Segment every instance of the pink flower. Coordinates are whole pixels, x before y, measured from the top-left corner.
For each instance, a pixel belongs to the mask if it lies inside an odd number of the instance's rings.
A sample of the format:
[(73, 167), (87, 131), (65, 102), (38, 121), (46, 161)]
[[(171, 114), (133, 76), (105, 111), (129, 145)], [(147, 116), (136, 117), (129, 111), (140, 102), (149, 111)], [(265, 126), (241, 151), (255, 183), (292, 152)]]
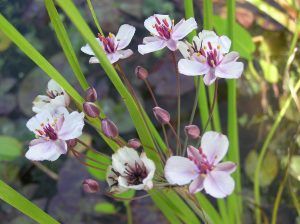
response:
[[(125, 24), (120, 27), (118, 32), (116, 36), (115, 35), (111, 33), (106, 37), (103, 36), (99, 34), (97, 39), (96, 37), (96, 39), (105, 52), (109, 60), (112, 64), (116, 62), (120, 59), (123, 59), (128, 57), (132, 55), (133, 53), (131, 49), (124, 50), (124, 48), (128, 46), (130, 43), (134, 35), (135, 31), (135, 27), (132, 26), (127, 24)], [(90, 58), (89, 63), (99, 63), (99, 61), (95, 55), (95, 54), (91, 48), (87, 43), (86, 45), (81, 48), (81, 51), (89, 55), (94, 56)]]
[(182, 39), (187, 35), (193, 30), (197, 28), (197, 24), (194, 18), (191, 18), (187, 20), (183, 19), (174, 26), (174, 21), (171, 21), (170, 17), (167, 15), (154, 14), (154, 15), (145, 20), (144, 25), (148, 31), (153, 35), (143, 39), (143, 45), (139, 45), (138, 48), (139, 53), (145, 54), (163, 49), (164, 47), (168, 47), (172, 51), (177, 50), (177, 45), (178, 41)]
[(35, 134), (37, 138), (30, 142), (29, 149), (25, 155), (27, 159), (35, 161), (39, 161), (46, 160), (53, 161), (57, 159), (61, 154), (65, 154), (67, 151), (67, 140), (74, 139), (82, 135), (82, 131), (84, 124), (84, 114), (76, 111), (69, 113), (66, 108), (60, 107), (55, 109), (49, 110), (44, 110), (33, 117), (26, 124), (27, 128)]
[(179, 49), (185, 58), (186, 59), (181, 59), (178, 63), (179, 72), (185, 75), (189, 76), (204, 75), (204, 83), (208, 85), (212, 84), (217, 78), (236, 79), (240, 77), (243, 71), (244, 67), (243, 62), (236, 62), (240, 55), (236, 52), (232, 52), (228, 53), (231, 45), (231, 41), (227, 36), (223, 36), (219, 37), (212, 31), (208, 31), (204, 30), (198, 34), (200, 35), (194, 37), (192, 45), (188, 43), (181, 42), (177, 45)]
[(229, 144), (226, 136), (216, 132), (210, 131), (204, 134), (201, 141), (201, 146), (198, 150), (192, 146), (188, 146), (188, 158), (177, 156), (173, 156), (168, 159), (165, 168), (165, 177), (170, 184), (185, 185), (190, 183), (189, 188), (190, 193), (195, 193), (205, 189), (205, 192), (216, 198), (223, 198), (232, 193), (234, 189), (234, 181), (230, 174), (236, 170), (236, 164), (232, 162), (220, 162), (227, 152)]

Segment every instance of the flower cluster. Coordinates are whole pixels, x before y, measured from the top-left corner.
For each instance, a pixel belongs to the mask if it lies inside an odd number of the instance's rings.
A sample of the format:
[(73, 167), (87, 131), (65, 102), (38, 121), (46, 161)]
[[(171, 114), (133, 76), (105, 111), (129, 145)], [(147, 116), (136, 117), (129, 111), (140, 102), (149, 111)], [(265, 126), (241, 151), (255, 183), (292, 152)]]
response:
[[(96, 105), (97, 94), (95, 89), (91, 87), (87, 90), (83, 107), (84, 112), (70, 111), (70, 97), (55, 81), (49, 80), (47, 95), (37, 96), (33, 103), (33, 111), (38, 113), (28, 121), (27, 126), (36, 136), (30, 143), (26, 157), (31, 160), (47, 160), (54, 161), (62, 154), (67, 153), (68, 147), (72, 150), (77, 138), (81, 135), (84, 124), (84, 116), (101, 120), (101, 133), (117, 144), (120, 148), (111, 156), (112, 164), (107, 164), (106, 177), (110, 193), (120, 193), (130, 189), (147, 191), (155, 187), (160, 188), (165, 186), (184, 189), (193, 194), (203, 190), (208, 194), (216, 198), (223, 198), (231, 194), (234, 190), (234, 181), (230, 174), (236, 170), (236, 164), (232, 162), (221, 162), (228, 150), (229, 142), (225, 135), (211, 131), (205, 132), (206, 126), (202, 137), (199, 127), (191, 122), (184, 128), (186, 136), (185, 143), (181, 144), (180, 127), (179, 125), (176, 132), (171, 123), (171, 116), (169, 112), (159, 106), (147, 80), (149, 73), (145, 68), (138, 66), (135, 70), (137, 77), (144, 81), (154, 101), (153, 113), (157, 121), (162, 127), (165, 135), (165, 127), (169, 127), (175, 137), (177, 146), (176, 151), (169, 146), (167, 135), (164, 136), (169, 153), (165, 153), (159, 148), (151, 149), (161, 161), (164, 166), (157, 175), (154, 161), (148, 158), (144, 150), (138, 152), (139, 148), (149, 148), (137, 139), (131, 139), (126, 143), (119, 135), (118, 127), (111, 120), (100, 115), (100, 108)], [(194, 37), (192, 43), (183, 40), (187, 35), (197, 28), (197, 24), (194, 18), (180, 20), (177, 24), (167, 15), (156, 14), (145, 20), (144, 25), (151, 35), (144, 38), (143, 43), (138, 46), (138, 52), (143, 55), (166, 48), (170, 50), (174, 57), (176, 75), (182, 74), (189, 76), (204, 75), (203, 82), (209, 86), (220, 78), (235, 79), (240, 77), (244, 68), (243, 63), (237, 61), (240, 55), (236, 52), (230, 52), (231, 40), (225, 36), (218, 36), (215, 32), (204, 30)], [(130, 43), (135, 33), (135, 27), (125, 24), (120, 27), (116, 35), (109, 33), (108, 37), (99, 33), (96, 39), (109, 60), (121, 74), (122, 80), (135, 100), (139, 103), (130, 84), (120, 66), (116, 64), (119, 60), (129, 57), (134, 53), (131, 49), (126, 49)], [(88, 193), (96, 193), (99, 189), (99, 184), (90, 178), (83, 182), (84, 191)], [(90, 45), (86, 44), (80, 50), (91, 56), (89, 63), (100, 63)], [(183, 57), (177, 64), (174, 51), (180, 50)], [(198, 142), (195, 147), (186, 143), (193, 143), (197, 140)], [(75, 157), (78, 158), (79, 152), (73, 151)], [(101, 153), (93, 148), (94, 153)], [(180, 126), (180, 115), (178, 122)]]
[(68, 149), (67, 145), (67, 141), (75, 139), (82, 135), (82, 131), (84, 124), (84, 113), (80, 113), (76, 111), (70, 113), (67, 108), (70, 102), (70, 98), (67, 94), (53, 79), (48, 82), (48, 88), (46, 92), (47, 95), (38, 95), (33, 102), (33, 106), (32, 110), (37, 113), (36, 115), (29, 120), (26, 124), (27, 128), (35, 134), (35, 139), (30, 142), (28, 151), (25, 156), (30, 160), (37, 161), (47, 160), (52, 161), (56, 160), (62, 154), (66, 154)]

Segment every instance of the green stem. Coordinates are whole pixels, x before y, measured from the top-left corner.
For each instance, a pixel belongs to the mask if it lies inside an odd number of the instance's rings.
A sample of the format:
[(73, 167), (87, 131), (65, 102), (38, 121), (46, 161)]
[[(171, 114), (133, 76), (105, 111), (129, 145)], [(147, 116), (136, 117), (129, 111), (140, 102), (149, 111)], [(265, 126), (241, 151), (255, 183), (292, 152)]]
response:
[[(272, 127), (265, 140), (261, 150), (258, 158), (254, 176), (254, 190), (255, 204), (257, 204), (259, 208), (260, 206), (260, 197), (259, 180), (259, 176), (264, 157), (266, 154), (269, 145), (271, 140), (275, 133), (290, 104), (292, 101), (292, 96), (290, 95), (283, 106), (278, 115)], [(261, 223), (261, 211), (258, 209), (256, 209), (256, 223), (259, 224)], [(294, 90), (297, 94), (300, 88), (300, 81), (299, 79), (295, 86)]]
[(104, 34), (100, 26), (95, 12), (93, 6), (91, 2), (91, 0), (87, 0), (87, 3), (91, 13), (92, 17), (97, 28), (101, 35), (104, 36)]
[[(240, 164), (239, 146), (238, 139), (237, 108), (236, 80), (227, 80), (228, 86), (228, 135), (230, 144), (227, 158), (237, 164)], [(234, 194), (228, 197), (229, 209), (235, 211), (235, 213), (230, 213), (230, 220), (233, 224), (234, 221), (238, 223), (242, 223), (241, 216), (243, 210), (241, 194), (241, 174), (240, 166), (237, 166), (237, 170), (232, 175), (235, 181), (236, 185), (236, 191), (240, 194)], [(235, 24), (235, 10), (236, 4), (235, 0), (227, 0), (227, 12), (228, 12), (227, 16), (228, 24), (227, 22), (228, 35), (232, 42), (232, 49), (235, 49), (235, 34), (234, 30)]]
[(133, 224), (132, 214), (131, 205), (130, 207), (130, 202), (125, 202), (124, 204), (126, 208), (127, 220), (127, 224)]
[(272, 217), (271, 224), (276, 224), (277, 222), (277, 214), (281, 198), (282, 194), (283, 191), (288, 177), (288, 173), (291, 159), (292, 154), (289, 149), (289, 151), (288, 160), (285, 171), (283, 180), (281, 182), (277, 192), (276, 197), (274, 204), (272, 215)]

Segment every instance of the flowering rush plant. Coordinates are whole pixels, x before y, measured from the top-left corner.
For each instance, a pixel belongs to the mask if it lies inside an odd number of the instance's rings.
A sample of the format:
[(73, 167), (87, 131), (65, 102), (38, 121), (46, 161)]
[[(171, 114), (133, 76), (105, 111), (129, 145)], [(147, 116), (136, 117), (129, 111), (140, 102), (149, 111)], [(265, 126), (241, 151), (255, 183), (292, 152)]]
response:
[[(219, 218), (213, 216), (212, 210), (217, 213), (210, 201), (215, 199), (222, 200), (226, 197), (240, 192), (235, 192), (235, 182), (231, 175), (237, 168), (238, 164), (225, 159), (231, 143), (223, 133), (213, 131), (210, 124), (217, 99), (219, 79), (237, 79), (241, 77), (244, 68), (243, 63), (238, 61), (239, 53), (231, 50), (231, 40), (226, 36), (220, 36), (213, 31), (203, 30), (193, 37), (189, 43), (186, 36), (194, 34), (198, 27), (195, 18), (183, 19), (176, 22), (167, 15), (155, 14), (144, 20), (144, 25), (150, 34), (142, 39), (137, 47), (130, 45), (137, 28), (128, 24), (121, 25), (116, 35), (112, 33), (104, 34), (101, 29), (95, 37), (86, 25), (81, 27), (80, 23), (85, 24), (83, 19), (70, 2), (59, 1), (60, 6), (66, 12), (88, 42), (81, 48), (81, 52), (90, 56), (89, 64), (100, 64), (124, 100), (137, 131), (136, 138), (125, 140), (119, 135), (118, 124), (104, 114), (98, 103), (99, 99), (92, 83), (88, 85), (83, 74), (78, 74), (78, 79), (85, 92), (83, 97), (61, 76), (52, 69), (51, 77), (44, 95), (39, 95), (34, 99), (32, 109), (35, 114), (27, 123), (27, 128), (36, 136), (29, 144), (25, 157), (33, 161), (54, 161), (70, 153), (83, 165), (100, 173), (105, 173), (107, 188), (100, 188), (98, 181), (92, 178), (83, 180), (82, 189), (87, 193), (103, 192), (110, 197), (128, 202), (150, 196), (171, 222), (180, 223), (182, 221), (192, 223), (200, 219), (209, 223)], [(170, 114), (156, 97), (148, 80), (149, 74), (146, 68), (139, 66), (133, 69), (137, 78), (143, 81), (153, 100), (152, 114), (148, 114), (141, 104), (133, 86), (119, 63), (134, 54), (142, 55), (164, 49), (171, 55), (174, 68), (172, 72), (176, 78), (177, 110)], [(185, 76), (195, 80), (196, 86), (195, 98), (188, 123), (181, 122), (180, 110), (181, 106), (180, 77)], [(209, 113), (206, 120), (202, 121), (200, 128), (194, 118), (198, 107), (203, 107), (197, 98), (201, 82), (208, 86), (215, 84), (214, 96), (209, 109)], [(113, 151), (107, 154), (79, 139), (86, 125), (93, 127)], [(78, 143), (93, 153), (88, 155), (76, 149)], [(119, 196), (130, 190), (143, 191), (129, 197)], [(178, 215), (170, 215), (165, 208), (171, 209), (178, 207)], [(72, 13), (68, 13), (69, 8), (73, 9)], [(61, 26), (53, 27), (57, 31)], [(55, 7), (49, 3), (48, 7)], [(170, 115), (175, 113), (175, 118)]]

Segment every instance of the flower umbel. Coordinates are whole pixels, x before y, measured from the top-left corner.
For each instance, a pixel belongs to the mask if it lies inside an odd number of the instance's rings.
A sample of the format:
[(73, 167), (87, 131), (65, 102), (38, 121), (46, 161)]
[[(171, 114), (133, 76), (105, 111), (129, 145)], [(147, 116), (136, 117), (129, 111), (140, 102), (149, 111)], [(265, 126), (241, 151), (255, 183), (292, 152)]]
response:
[(136, 150), (127, 147), (123, 147), (118, 150), (112, 157), (112, 166), (109, 167), (107, 173), (107, 181), (109, 185), (111, 192), (123, 192), (130, 189), (141, 190), (150, 190), (153, 186), (152, 180), (154, 176), (155, 170), (155, 165), (153, 161), (147, 158), (146, 154), (144, 152), (139, 156)]
[(186, 59), (181, 59), (178, 63), (179, 72), (185, 75), (192, 76), (200, 75), (204, 75), (204, 82), (206, 85), (210, 85), (218, 78), (236, 79), (240, 77), (243, 71), (244, 66), (242, 62), (236, 62), (240, 55), (236, 52), (229, 52), (231, 44), (230, 40), (227, 36), (223, 36), (219, 37), (212, 31), (203, 30), (199, 35), (194, 37), (192, 44), (184, 42), (180, 42), (178, 45), (179, 50)]
[(48, 83), (48, 87), (46, 93), (48, 95), (39, 95), (34, 99), (32, 108), (33, 112), (38, 113), (42, 111), (42, 110), (49, 109), (61, 106), (65, 106), (66, 108), (70, 103), (70, 98), (68, 94), (64, 91), (64, 89), (59, 86), (55, 81), (51, 79)]
[(210, 131), (204, 134), (201, 141), (201, 147), (198, 149), (192, 146), (188, 146), (188, 158), (179, 156), (173, 156), (168, 159), (165, 168), (165, 177), (170, 184), (185, 185), (190, 183), (189, 188), (190, 193), (195, 193), (205, 189), (205, 192), (216, 198), (223, 198), (231, 194), (234, 189), (234, 181), (230, 175), (236, 168), (236, 164), (232, 162), (220, 162), (227, 152), (229, 144), (226, 136), (216, 132)]
[(193, 30), (197, 28), (197, 24), (194, 18), (191, 18), (187, 20), (183, 19), (174, 26), (174, 21), (171, 21), (170, 17), (167, 15), (154, 14), (154, 15), (145, 20), (144, 25), (148, 31), (153, 35), (143, 39), (143, 44), (138, 46), (138, 50), (140, 54), (145, 54), (163, 49), (164, 47), (168, 47), (172, 51), (177, 50), (177, 45), (178, 41), (182, 39), (187, 35)]
[(67, 140), (74, 139), (81, 136), (84, 123), (84, 114), (76, 111), (69, 113), (66, 108), (60, 107), (55, 109), (49, 110), (44, 110), (33, 117), (26, 124), (27, 128), (35, 134), (37, 138), (30, 142), (29, 149), (25, 156), (29, 159), (35, 161), (39, 161), (46, 160), (53, 161), (57, 159), (61, 154), (65, 154), (67, 151)]
[[(96, 39), (105, 52), (109, 60), (112, 64), (116, 62), (120, 59), (123, 59), (128, 57), (132, 55), (133, 54), (132, 50), (128, 49), (124, 50), (130, 43), (134, 35), (135, 31), (135, 27), (132, 26), (127, 24), (125, 24), (120, 27), (118, 32), (116, 36), (115, 35), (111, 33), (106, 37), (105, 37), (98, 33), (98, 37)], [(81, 48), (81, 51), (87, 54), (92, 56), (89, 61), (89, 63), (99, 63), (99, 61), (95, 55), (95, 54), (91, 48), (87, 43), (86, 45)]]

